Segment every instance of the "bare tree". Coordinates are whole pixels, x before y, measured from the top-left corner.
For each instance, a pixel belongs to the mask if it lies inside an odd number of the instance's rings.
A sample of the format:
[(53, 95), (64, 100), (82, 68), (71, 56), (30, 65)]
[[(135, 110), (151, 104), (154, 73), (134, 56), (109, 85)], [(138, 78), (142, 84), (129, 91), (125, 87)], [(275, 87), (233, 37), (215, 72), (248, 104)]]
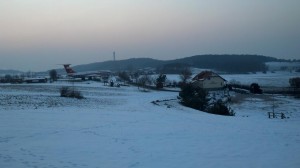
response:
[(57, 71), (54, 69), (53, 69), (49, 71), (49, 75), (52, 82), (57, 80)]
[(180, 77), (183, 83), (186, 83), (188, 79), (190, 79), (192, 75), (191, 69), (187, 67), (183, 69), (180, 74)]
[(124, 72), (119, 72), (118, 75), (121, 80), (123, 80), (124, 84), (125, 84), (126, 81), (130, 81), (130, 78), (127, 72), (123, 71)]
[(137, 71), (133, 73), (133, 78), (135, 79), (135, 83), (138, 83), (138, 80), (140, 75), (141, 74)]
[(138, 80), (138, 86), (140, 86), (144, 88), (144, 91), (148, 83), (149, 86), (152, 82), (152, 80), (150, 76), (146, 74), (147, 75), (144, 75), (140, 78)]

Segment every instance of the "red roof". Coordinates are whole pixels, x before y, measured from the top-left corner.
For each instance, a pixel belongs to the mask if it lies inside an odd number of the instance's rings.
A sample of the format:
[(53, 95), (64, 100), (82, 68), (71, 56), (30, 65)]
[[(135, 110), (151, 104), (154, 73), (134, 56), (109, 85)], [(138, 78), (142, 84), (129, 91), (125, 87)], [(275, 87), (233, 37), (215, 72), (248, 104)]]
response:
[(217, 74), (211, 71), (202, 71), (202, 72), (195, 76), (192, 80), (203, 80), (213, 77), (219, 77), (223, 79), (225, 82), (226, 80)]

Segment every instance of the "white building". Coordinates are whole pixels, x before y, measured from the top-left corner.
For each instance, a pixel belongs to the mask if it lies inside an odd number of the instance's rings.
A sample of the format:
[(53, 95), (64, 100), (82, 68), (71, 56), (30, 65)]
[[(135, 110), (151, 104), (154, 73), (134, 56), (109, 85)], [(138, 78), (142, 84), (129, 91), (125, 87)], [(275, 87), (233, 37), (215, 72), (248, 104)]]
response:
[(196, 75), (192, 80), (193, 85), (199, 86), (200, 87), (204, 89), (221, 89), (225, 87), (227, 81), (219, 75), (211, 71), (202, 71), (202, 72)]

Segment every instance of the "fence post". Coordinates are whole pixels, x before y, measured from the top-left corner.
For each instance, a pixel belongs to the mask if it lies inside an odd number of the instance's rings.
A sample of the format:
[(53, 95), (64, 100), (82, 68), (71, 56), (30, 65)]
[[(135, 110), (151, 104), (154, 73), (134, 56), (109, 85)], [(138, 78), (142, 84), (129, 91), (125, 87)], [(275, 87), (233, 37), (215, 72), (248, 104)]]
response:
[(282, 119), (286, 118), (284, 114), (285, 113), (281, 113), (281, 119)]

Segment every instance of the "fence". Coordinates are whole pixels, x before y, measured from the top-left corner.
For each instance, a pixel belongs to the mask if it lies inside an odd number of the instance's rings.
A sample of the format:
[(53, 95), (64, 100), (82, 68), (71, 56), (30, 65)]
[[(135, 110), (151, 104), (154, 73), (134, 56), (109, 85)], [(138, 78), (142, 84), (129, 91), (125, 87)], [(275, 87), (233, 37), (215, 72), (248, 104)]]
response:
[(276, 118), (281, 117), (279, 118), (284, 119), (287, 117), (283, 114), (285, 113), (278, 113), (272, 112), (268, 112), (268, 116), (271, 120), (271, 118)]

